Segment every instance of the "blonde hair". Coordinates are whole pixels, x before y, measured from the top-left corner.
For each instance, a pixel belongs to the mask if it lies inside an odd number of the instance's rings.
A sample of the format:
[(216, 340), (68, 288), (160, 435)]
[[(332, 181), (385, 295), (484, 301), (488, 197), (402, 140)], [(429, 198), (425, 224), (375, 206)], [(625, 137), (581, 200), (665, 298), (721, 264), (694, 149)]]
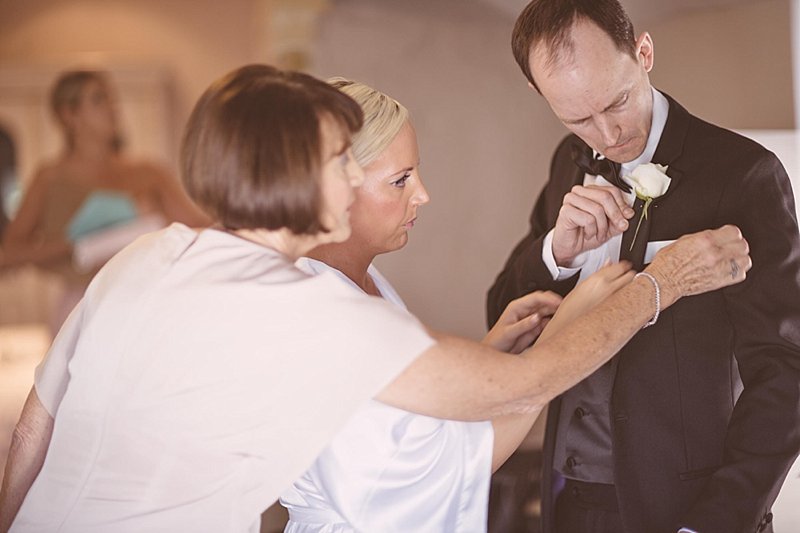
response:
[(327, 80), (332, 86), (348, 95), (361, 106), (364, 116), (363, 128), (353, 136), (352, 153), (357, 161), (363, 168), (373, 162), (391, 143), (409, 118), (409, 112), (404, 106), (391, 97), (362, 83), (339, 77), (335, 77)]

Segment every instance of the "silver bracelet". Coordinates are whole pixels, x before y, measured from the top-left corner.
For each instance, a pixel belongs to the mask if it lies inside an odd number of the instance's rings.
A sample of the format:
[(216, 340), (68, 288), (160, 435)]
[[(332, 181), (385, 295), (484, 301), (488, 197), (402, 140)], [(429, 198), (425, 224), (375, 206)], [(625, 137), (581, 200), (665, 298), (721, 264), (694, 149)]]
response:
[(655, 324), (659, 317), (661, 309), (660, 294), (660, 287), (658, 282), (655, 277), (647, 272), (639, 272), (634, 276), (634, 280), (635, 279), (641, 276), (645, 277), (651, 281), (654, 287), (655, 291), (655, 313), (651, 319), (643, 325), (642, 329), (646, 328)]

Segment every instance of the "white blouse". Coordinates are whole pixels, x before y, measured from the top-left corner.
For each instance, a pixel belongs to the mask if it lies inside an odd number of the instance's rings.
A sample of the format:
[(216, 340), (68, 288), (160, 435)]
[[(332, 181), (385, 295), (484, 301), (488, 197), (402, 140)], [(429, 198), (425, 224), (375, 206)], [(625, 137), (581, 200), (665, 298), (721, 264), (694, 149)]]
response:
[[(478, 533), (486, 531), (493, 437), (491, 422), (456, 422), (418, 415), (371, 400), (361, 408), (303, 476), (281, 495), (281, 503), (289, 510), (290, 520), (285, 529), (286, 533), (419, 532), (459, 532)], [(372, 264), (367, 271), (385, 299), (405, 310), (405, 304), (386, 280)], [(297, 264), (302, 270), (317, 274), (332, 272), (359, 292), (358, 286), (337, 270), (319, 261), (303, 258)]]
[(112, 259), (92, 281), (83, 300), (68, 319), (36, 374), (35, 388), (44, 406), (55, 418), (53, 435), (42, 470), (31, 487), (12, 526), (12, 532), (258, 532), (260, 515), (308, 466), (356, 410), (377, 393), (433, 342), (416, 319), (387, 303), (346, 288), (332, 275), (308, 276), (275, 251), (218, 230), (196, 231), (175, 223), (167, 229), (139, 239)]

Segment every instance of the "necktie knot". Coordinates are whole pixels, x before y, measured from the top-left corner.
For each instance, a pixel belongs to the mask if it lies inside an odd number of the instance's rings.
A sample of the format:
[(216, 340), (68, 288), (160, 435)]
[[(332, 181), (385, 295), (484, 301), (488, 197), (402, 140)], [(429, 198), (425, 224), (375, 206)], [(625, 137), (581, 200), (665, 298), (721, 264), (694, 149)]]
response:
[(593, 157), (589, 152), (578, 146), (574, 146), (572, 152), (572, 158), (576, 165), (586, 174), (602, 176), (607, 181), (627, 193), (631, 190), (630, 186), (621, 179), (621, 165), (606, 158)]

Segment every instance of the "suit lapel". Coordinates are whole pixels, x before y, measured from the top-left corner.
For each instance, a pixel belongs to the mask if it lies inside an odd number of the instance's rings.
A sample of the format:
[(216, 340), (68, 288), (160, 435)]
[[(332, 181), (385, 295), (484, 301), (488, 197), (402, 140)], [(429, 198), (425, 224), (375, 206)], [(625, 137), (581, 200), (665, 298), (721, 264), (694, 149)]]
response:
[(659, 224), (659, 219), (658, 206), (681, 184), (683, 173), (678, 162), (682, 153), (689, 126), (690, 116), (687, 111), (668, 95), (663, 95), (668, 99), (669, 109), (665, 125), (652, 159), (653, 163), (667, 166), (667, 174), (671, 180), (669, 188), (666, 193), (651, 203), (647, 218), (642, 218), (643, 201), (635, 198), (634, 205), (635, 215), (629, 222), (629, 228), (623, 233), (620, 251), (620, 259), (625, 259), (631, 261), (635, 270), (639, 271), (643, 270), (646, 253), (652, 227)]
[(668, 166), (667, 175), (672, 179), (668, 191), (661, 197), (653, 202), (653, 206), (656, 206), (670, 195), (673, 190), (681, 185), (684, 172), (680, 167), (679, 159), (682, 154), (690, 123), (690, 116), (687, 110), (666, 94), (662, 93), (667, 98), (669, 105), (667, 120), (660, 140), (652, 159), (653, 163)]

